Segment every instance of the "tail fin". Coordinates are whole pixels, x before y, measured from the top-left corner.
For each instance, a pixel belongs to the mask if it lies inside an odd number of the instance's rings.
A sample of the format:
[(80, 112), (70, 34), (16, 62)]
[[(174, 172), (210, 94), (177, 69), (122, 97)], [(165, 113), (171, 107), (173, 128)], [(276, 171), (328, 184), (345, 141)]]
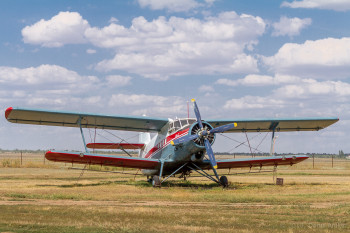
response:
[[(151, 141), (151, 137), (150, 133), (142, 132), (140, 133), (139, 134), (139, 143), (145, 144), (146, 145)], [(141, 149), (139, 152), (139, 157), (142, 157), (143, 150)]]

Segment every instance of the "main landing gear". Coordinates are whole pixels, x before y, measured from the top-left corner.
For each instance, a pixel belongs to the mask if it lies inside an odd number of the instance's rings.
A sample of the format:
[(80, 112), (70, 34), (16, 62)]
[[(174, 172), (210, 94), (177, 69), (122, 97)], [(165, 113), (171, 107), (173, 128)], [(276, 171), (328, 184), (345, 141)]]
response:
[(149, 182), (154, 187), (160, 188), (161, 186), (161, 180), (159, 176), (155, 175), (150, 178), (151, 177), (147, 176), (147, 182)]
[(220, 184), (224, 187), (222, 188), (227, 188), (229, 185), (228, 180), (226, 176), (221, 176), (220, 179)]
[(153, 175), (152, 181), (152, 185), (153, 187), (157, 187), (160, 188), (161, 186), (161, 181), (159, 176), (155, 175), (154, 177)]
[[(153, 177), (148, 179), (148, 182), (150, 182), (154, 188), (159, 188), (161, 187), (161, 183), (162, 183), (159, 176), (155, 175)], [(224, 188), (228, 188), (229, 186), (228, 178), (225, 176), (221, 176), (218, 183)]]

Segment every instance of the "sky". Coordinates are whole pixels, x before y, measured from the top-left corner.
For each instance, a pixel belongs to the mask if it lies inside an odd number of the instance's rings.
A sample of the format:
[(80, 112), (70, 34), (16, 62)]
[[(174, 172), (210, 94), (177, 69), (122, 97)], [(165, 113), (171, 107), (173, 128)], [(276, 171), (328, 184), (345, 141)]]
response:
[[(65, 0), (57, 1), (35, 0), (1, 0), (0, 5), (0, 105), (3, 112), (9, 107), (16, 107), (105, 114), (175, 118), (187, 116), (187, 102), (192, 98), (196, 99), (203, 119), (280, 118), (309, 117), (338, 117), (340, 121), (326, 129), (316, 132), (279, 133), (276, 142), (276, 153), (336, 153), (340, 150), (350, 152), (348, 137), (350, 129), (350, 9), (350, 1), (344, 0), (253, 0), (239, 1), (217, 0), (125, 0), (121, 1)], [(0, 117), (0, 149), (46, 149), (83, 150), (79, 129), (13, 124)], [(246, 134), (225, 134), (226, 138), (218, 134), (213, 149), (217, 152), (250, 152), (246, 145), (236, 148), (238, 144), (246, 139)], [(269, 151), (270, 135), (257, 133), (247, 135), (252, 146), (260, 151)], [(108, 132), (98, 132), (95, 139), (95, 131), (85, 130), (87, 140), (105, 142), (104, 138)], [(137, 141), (137, 135), (114, 130), (116, 136)], [(191, 106), (190, 116), (195, 117)], [(111, 140), (119, 140), (114, 136)]]

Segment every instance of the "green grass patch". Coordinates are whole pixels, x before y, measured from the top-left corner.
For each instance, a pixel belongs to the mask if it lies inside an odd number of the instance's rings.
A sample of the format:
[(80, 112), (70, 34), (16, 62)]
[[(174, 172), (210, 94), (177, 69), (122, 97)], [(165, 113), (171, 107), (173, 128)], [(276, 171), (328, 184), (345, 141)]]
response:
[(37, 199), (56, 200), (92, 200), (92, 198), (86, 196), (81, 194), (33, 194), (15, 193), (8, 193), (10, 194), (5, 194), (6, 197), (9, 197), (19, 199)]

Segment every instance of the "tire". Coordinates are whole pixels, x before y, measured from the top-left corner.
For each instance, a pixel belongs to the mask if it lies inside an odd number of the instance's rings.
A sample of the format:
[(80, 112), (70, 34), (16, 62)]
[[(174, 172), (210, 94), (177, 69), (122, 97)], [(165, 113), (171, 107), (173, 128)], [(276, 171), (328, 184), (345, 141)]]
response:
[(226, 176), (221, 176), (220, 178), (220, 182), (223, 187), (226, 188), (230, 185), (228, 185), (228, 180)]
[(159, 176), (153, 176), (152, 183), (153, 187), (159, 187), (160, 189), (161, 185), (161, 182)]

